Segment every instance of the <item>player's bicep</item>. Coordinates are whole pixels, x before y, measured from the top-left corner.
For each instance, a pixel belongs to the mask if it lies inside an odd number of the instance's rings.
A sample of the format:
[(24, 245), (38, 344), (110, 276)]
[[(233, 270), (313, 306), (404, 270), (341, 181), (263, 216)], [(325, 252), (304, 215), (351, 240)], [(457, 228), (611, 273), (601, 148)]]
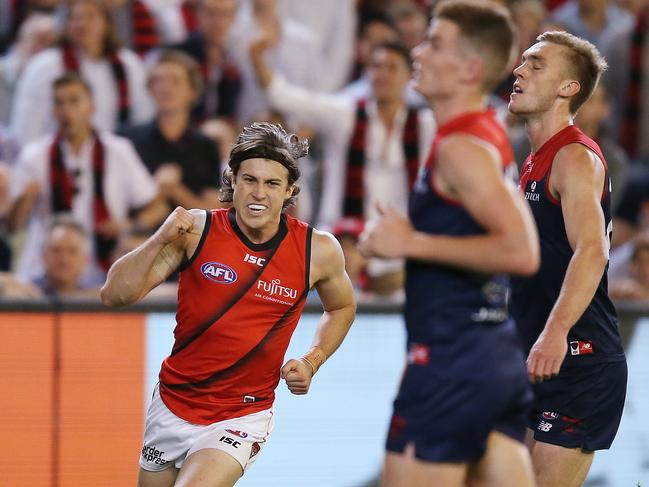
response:
[(498, 155), (488, 148), (474, 142), (469, 138), (458, 138), (451, 144), (446, 145), (439, 155), (439, 171), (441, 176), (462, 205), (476, 222), (488, 232), (503, 233), (520, 231), (520, 226), (522, 222), (521, 216), (524, 212), (522, 206), (524, 202), (516, 200), (515, 188), (504, 179), (502, 165)]
[(332, 311), (354, 305), (354, 294), (353, 287), (345, 269), (343, 253), (339, 243), (329, 233), (314, 231), (312, 251), (312, 260), (311, 264), (313, 276), (313, 284), (319, 296), (325, 311)]
[(596, 245), (608, 250), (608, 239), (604, 216), (601, 206), (601, 200), (605, 179), (605, 172), (602, 162), (591, 152), (583, 147), (572, 147), (568, 146), (566, 150), (562, 150), (557, 156), (554, 161), (550, 184), (559, 195), (566, 233), (573, 252), (580, 246), (587, 245)]

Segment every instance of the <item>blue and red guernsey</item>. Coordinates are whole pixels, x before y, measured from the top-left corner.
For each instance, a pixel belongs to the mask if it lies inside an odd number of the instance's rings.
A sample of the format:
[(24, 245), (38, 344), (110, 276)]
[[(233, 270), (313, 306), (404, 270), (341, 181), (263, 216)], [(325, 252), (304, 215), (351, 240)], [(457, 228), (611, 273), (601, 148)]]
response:
[[(569, 144), (581, 144), (598, 156), (606, 171), (605, 180), (601, 198), (601, 207), (604, 215), (607, 238), (611, 238), (610, 185), (607, 164), (597, 143), (585, 135), (575, 126), (571, 125), (558, 132), (540, 147), (537, 152), (529, 156), (521, 171), (520, 186), (532, 210), (538, 229), (541, 251), (541, 266), (538, 272), (530, 278), (517, 278), (513, 280), (512, 311), (520, 331), (525, 349), (529, 351), (544, 327), (547, 319), (558, 298), (573, 251), (568, 240), (560, 202), (550, 193), (549, 182), (554, 158), (559, 150)], [(564, 365), (569, 366), (624, 360), (624, 354), (617, 326), (616, 310), (608, 296), (607, 283), (607, 266), (592, 300), (583, 314), (569, 332), (569, 349)]]
[[(484, 274), (449, 266), (408, 259), (407, 266), (405, 316), (410, 350), (416, 350), (418, 343), (430, 348), (430, 361), (435, 360), (448, 373), (449, 363), (453, 363), (458, 375), (475, 375), (485, 373), (519, 371), (520, 367), (512, 367), (506, 356), (519, 365), (520, 355), (514, 324), (509, 320), (506, 301), (509, 293), (509, 282), (506, 276)], [(458, 237), (484, 234), (485, 230), (472, 217), (460, 203), (437, 193), (433, 181), (438, 146), (445, 137), (458, 134), (472, 136), (491, 145), (499, 154), (503, 164), (503, 172), (511, 174), (515, 165), (513, 153), (505, 131), (491, 110), (463, 114), (439, 127), (426, 164), (422, 169), (410, 197), (409, 216), (416, 230), (425, 233)], [(464, 161), (468, 166), (473, 161)]]
[(308, 290), (312, 229), (306, 224), (289, 216), (282, 216), (277, 234), (268, 242), (261, 244), (252, 243), (237, 225), (235, 211), (231, 210), (214, 210), (208, 214), (205, 228), (196, 252), (180, 273), (174, 347), (163, 363), (160, 375), (160, 394), (167, 407), (179, 417), (195, 424), (208, 424), (261, 411), (272, 405), (283, 359), (291, 337), (301, 315)]

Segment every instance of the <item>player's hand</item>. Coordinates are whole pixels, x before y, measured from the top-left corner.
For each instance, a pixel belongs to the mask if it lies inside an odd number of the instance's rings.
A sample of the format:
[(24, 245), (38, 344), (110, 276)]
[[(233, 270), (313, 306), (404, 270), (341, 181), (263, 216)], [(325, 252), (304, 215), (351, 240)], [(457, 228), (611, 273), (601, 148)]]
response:
[(159, 243), (165, 245), (170, 243), (185, 235), (187, 233), (191, 233), (194, 225), (194, 216), (187, 210), (181, 207), (177, 207), (167, 218), (156, 232), (155, 237)]
[(540, 335), (530, 351), (527, 361), (528, 376), (531, 383), (538, 383), (547, 380), (558, 375), (561, 366), (565, 358), (568, 349), (567, 338), (567, 333), (555, 331), (549, 331), (546, 327)]
[(291, 359), (281, 368), (281, 378), (285, 380), (288, 388), (293, 394), (299, 395), (303, 395), (308, 392), (312, 378), (313, 370), (311, 366), (304, 360)]
[(361, 235), (359, 241), (359, 249), (365, 257), (399, 258), (405, 256), (408, 241), (414, 232), (412, 225), (408, 219), (393, 209), (391, 208), (384, 209), (379, 206), (377, 206), (381, 218), (377, 221), (368, 223), (365, 230)]

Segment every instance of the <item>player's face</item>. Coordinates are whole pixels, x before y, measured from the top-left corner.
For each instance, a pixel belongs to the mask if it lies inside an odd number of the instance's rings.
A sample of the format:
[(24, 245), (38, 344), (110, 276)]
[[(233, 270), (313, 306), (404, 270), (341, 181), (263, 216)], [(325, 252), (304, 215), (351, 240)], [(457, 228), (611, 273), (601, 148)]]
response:
[(461, 73), (465, 57), (462, 52), (460, 46), (461, 41), (459, 27), (454, 23), (444, 19), (432, 19), (425, 41), (414, 49), (412, 55), (414, 62), (414, 72), (413, 76), (415, 89), (429, 100), (449, 98), (456, 90), (457, 86), (461, 79)]
[(66, 85), (61, 86), (55, 90), (54, 97), (54, 114), (61, 131), (65, 136), (70, 137), (90, 129), (94, 109), (91, 97), (85, 87), (78, 83), (71, 83)]
[(559, 97), (559, 89), (566, 79), (565, 73), (567, 69), (565, 62), (566, 56), (565, 47), (556, 44), (545, 42), (539, 42), (532, 46), (523, 53), (521, 63), (513, 72), (516, 78), (508, 107), (511, 112), (524, 118), (533, 118), (549, 111)]
[(67, 228), (62, 227), (58, 227), (53, 229), (46, 244), (43, 257), (45, 267), (47, 276), (56, 286), (69, 287), (76, 287), (88, 262), (88, 257), (87, 248), (83, 237), (77, 232)]
[(101, 11), (98, 6), (92, 3), (81, 0), (74, 3), (71, 8), (69, 17), (67, 21), (65, 30), (73, 45), (86, 49), (95, 49), (102, 44), (108, 28), (106, 21)]
[(150, 91), (157, 106), (159, 112), (183, 112), (189, 110), (196, 97), (194, 90), (192, 88), (188, 73), (183, 67), (178, 64), (169, 62), (164, 62), (155, 66), (152, 71), (149, 83)]
[(233, 186), (233, 205), (236, 211), (239, 224), (243, 224), (243, 230), (261, 238), (272, 237), (277, 230), (284, 202), (292, 195), (293, 187), (288, 184), (288, 169), (278, 162), (266, 159), (256, 158), (243, 161), (235, 178)]
[(378, 48), (373, 51), (368, 69), (369, 77), (375, 97), (380, 101), (389, 100), (402, 99), (406, 87), (410, 78), (410, 70), (402, 56), (396, 52), (389, 49), (382, 48)]

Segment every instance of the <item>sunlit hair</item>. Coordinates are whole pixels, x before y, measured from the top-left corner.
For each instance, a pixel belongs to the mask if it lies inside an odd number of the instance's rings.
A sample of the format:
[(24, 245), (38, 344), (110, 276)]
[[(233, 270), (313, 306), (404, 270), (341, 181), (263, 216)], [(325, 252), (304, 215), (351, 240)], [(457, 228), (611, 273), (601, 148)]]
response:
[(237, 139), (236, 143), (231, 151), (227, 169), (223, 173), (220, 202), (233, 202), (233, 184), (243, 161), (256, 158), (273, 160), (284, 166), (288, 171), (288, 185), (294, 187), (291, 197), (284, 202), (283, 209), (294, 206), (300, 188), (295, 184), (300, 176), (300, 172), (297, 161), (308, 154), (308, 140), (299, 140), (296, 135), (285, 131), (281, 125), (267, 122), (256, 122), (242, 130)]
[(563, 31), (548, 31), (538, 36), (536, 40), (539, 42), (548, 42), (566, 47), (568, 51), (568, 56), (565, 60), (565, 64), (568, 68), (570, 73), (579, 83), (581, 88), (578, 93), (573, 96), (569, 104), (569, 110), (574, 115), (579, 109), (590, 97), (594, 91), (603, 73), (607, 70), (608, 66), (605, 60), (596, 47), (588, 41)]
[(468, 42), (469, 46), (483, 59), (485, 68), (485, 74), (483, 85), (486, 92), (491, 91), (509, 72), (514, 60), (516, 45), (516, 39), (515, 28), (508, 10), (503, 6), (488, 0), (442, 0), (435, 6), (434, 17), (452, 22), (459, 28), (461, 38)]

